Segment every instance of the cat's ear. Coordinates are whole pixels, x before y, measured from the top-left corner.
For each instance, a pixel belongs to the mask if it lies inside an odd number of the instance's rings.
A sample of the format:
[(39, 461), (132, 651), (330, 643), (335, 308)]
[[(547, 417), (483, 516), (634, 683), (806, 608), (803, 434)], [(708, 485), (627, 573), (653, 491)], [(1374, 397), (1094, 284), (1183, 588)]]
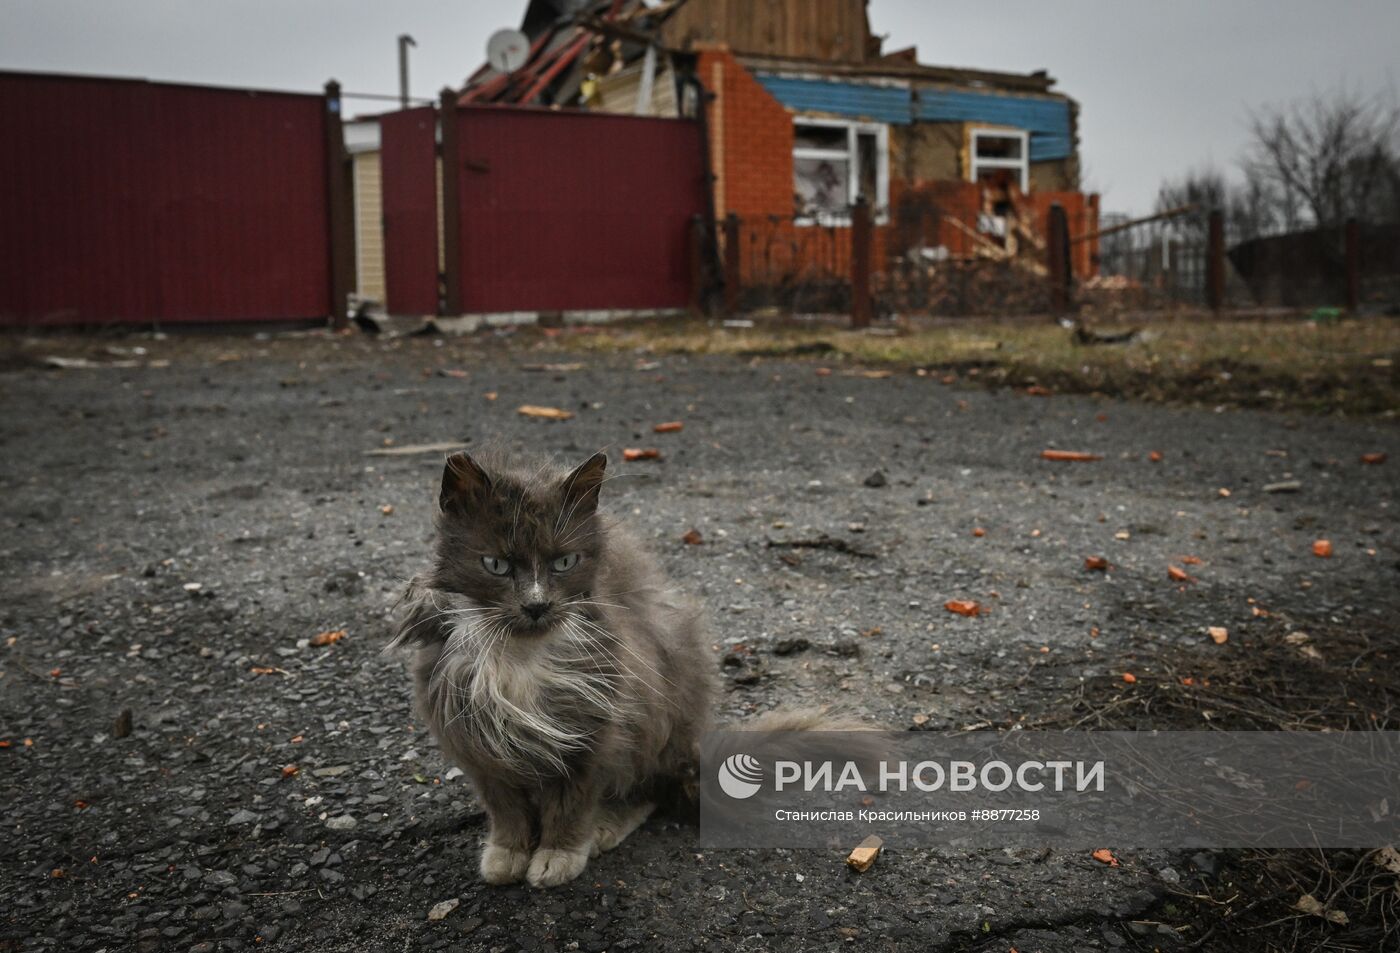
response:
[(606, 453), (599, 452), (571, 472), (563, 481), (563, 491), (566, 505), (577, 515), (588, 515), (597, 510), (600, 488), (603, 481), (607, 460)]
[(484, 470), (466, 452), (457, 452), (447, 458), (443, 474), (439, 502), (442, 512), (469, 513), (484, 501), (491, 486), (491, 480)]

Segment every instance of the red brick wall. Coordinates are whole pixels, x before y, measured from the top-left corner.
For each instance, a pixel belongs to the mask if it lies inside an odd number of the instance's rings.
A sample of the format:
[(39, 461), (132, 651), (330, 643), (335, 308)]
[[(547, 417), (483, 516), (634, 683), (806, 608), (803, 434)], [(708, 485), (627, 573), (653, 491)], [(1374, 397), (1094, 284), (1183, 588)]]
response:
[(710, 106), (712, 156), (715, 160), (716, 186), (716, 212), (722, 216), (732, 211), (741, 216), (764, 215), (792, 216), (793, 210), (793, 175), (792, 168), (793, 126), (791, 114), (724, 48), (704, 49), (699, 56), (699, 74), (707, 89), (717, 96)]

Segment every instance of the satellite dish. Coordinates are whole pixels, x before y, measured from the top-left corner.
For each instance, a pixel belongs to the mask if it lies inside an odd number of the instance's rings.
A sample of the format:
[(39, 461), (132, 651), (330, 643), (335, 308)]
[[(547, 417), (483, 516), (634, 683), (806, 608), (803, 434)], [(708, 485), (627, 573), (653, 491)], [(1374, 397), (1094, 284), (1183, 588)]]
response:
[(502, 29), (492, 34), (487, 43), (487, 55), (489, 64), (500, 73), (512, 73), (524, 65), (529, 53), (530, 44), (528, 38), (522, 32), (512, 29)]

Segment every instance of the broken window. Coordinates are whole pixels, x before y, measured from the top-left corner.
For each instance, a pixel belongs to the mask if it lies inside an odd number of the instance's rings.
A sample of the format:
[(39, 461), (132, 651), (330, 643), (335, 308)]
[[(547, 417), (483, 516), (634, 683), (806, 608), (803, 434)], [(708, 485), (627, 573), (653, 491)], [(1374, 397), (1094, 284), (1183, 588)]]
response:
[(849, 221), (850, 207), (863, 195), (873, 208), (877, 221), (884, 221), (888, 198), (888, 148), (886, 127), (872, 124), (849, 123), (835, 120), (802, 120), (795, 123), (793, 156), (795, 205), (799, 223), (843, 224)]
[(970, 132), (968, 177), (970, 181), (988, 183), (1004, 187), (1014, 185), (1024, 193), (1029, 187), (1028, 133), (1021, 130), (974, 128)]

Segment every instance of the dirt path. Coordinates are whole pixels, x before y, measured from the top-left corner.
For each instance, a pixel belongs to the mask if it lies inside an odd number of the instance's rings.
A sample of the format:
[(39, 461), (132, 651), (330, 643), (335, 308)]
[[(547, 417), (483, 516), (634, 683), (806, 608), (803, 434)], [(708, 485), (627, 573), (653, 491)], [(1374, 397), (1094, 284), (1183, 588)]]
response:
[[(631, 520), (679, 582), (708, 605), (725, 682), (723, 717), (736, 720), (780, 702), (838, 700), (891, 727), (1067, 722), (1134, 673), (1143, 688), (1178, 683), (1183, 664), (1225, 670), (1261, 651), (1289, 653), (1284, 634), (1306, 629), (1326, 662), (1329, 633), (1360, 633), (1393, 649), (1400, 600), (1396, 495), (1400, 434), (1393, 423), (1167, 409), (1117, 402), (966, 390), (916, 376), (817, 375), (810, 364), (514, 352), (498, 345), (240, 340), (172, 349), (170, 366), (3, 373), (0, 638), (0, 797), (7, 807), (0, 870), (0, 950), (833, 949), (854, 941), (875, 949), (1064, 951), (1184, 945), (1148, 923), (1169, 885), (1199, 876), (1189, 856), (1121, 850), (1122, 867), (1108, 868), (1079, 851), (889, 851), (863, 876), (829, 852), (697, 851), (693, 827), (657, 819), (573, 884), (550, 893), (482, 887), (473, 875), (483, 816), (411, 716), (401, 662), (381, 657), (388, 603), (424, 559), (440, 455), (365, 456), (378, 446), (492, 438), (577, 459), (606, 446), (623, 478), (608, 483), (605, 504)], [(517, 415), (524, 402), (573, 409), (574, 420), (550, 424)], [(1102, 454), (1095, 464), (1045, 462), (1047, 446)], [(664, 461), (620, 464), (622, 446), (658, 446)], [(944, 611), (945, 599), (977, 599), (990, 612), (968, 619)], [(827, 536), (869, 555), (788, 544)], [(431, 905), (456, 896), (462, 904), (440, 923), (425, 920)], [(318, 631), (349, 632), (328, 648), (298, 645)], [(1153, 723), (1127, 696), (1113, 711)], [(581, 369), (526, 370), (523, 364), (582, 362)], [(653, 423), (684, 420), (681, 434), (652, 434)], [(1230, 642), (1215, 646), (1205, 627), (1228, 626)], [(1111, 572), (1085, 571), (1089, 555), (1106, 556)], [(1168, 580), (1169, 564), (1189, 570), (1192, 584)], [(1265, 492), (1265, 485), (1297, 480), (1297, 493)], [(1323, 536), (1335, 547), (1331, 560), (1311, 554)], [(1358, 456), (1379, 451), (1391, 462), (1364, 466)]]

